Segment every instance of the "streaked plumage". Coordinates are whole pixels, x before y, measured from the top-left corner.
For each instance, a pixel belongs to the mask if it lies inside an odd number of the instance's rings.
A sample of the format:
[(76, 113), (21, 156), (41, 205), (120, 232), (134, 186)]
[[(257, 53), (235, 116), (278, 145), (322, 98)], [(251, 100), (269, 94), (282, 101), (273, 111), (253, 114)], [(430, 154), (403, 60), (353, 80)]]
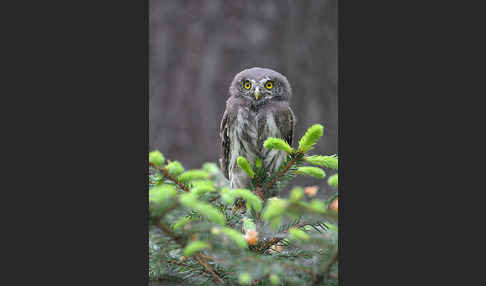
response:
[[(289, 100), (292, 93), (290, 85), (285, 77), (279, 73), (269, 69), (259, 68), (253, 68), (242, 71), (235, 76), (229, 90), (231, 95), (226, 104), (226, 108), (221, 124), (220, 133), (222, 145), (222, 157), (220, 161), (223, 172), (230, 182), (232, 188), (248, 188), (250, 184), (250, 179), (246, 173), (237, 166), (237, 156), (244, 156), (253, 165), (257, 157), (263, 158), (263, 164), (269, 171), (273, 171), (280, 166), (287, 156), (284, 151), (270, 150), (263, 147), (263, 142), (269, 137), (275, 137), (284, 138), (291, 146), (296, 121), (293, 113), (289, 105)], [(252, 85), (249, 89), (244, 88)]]

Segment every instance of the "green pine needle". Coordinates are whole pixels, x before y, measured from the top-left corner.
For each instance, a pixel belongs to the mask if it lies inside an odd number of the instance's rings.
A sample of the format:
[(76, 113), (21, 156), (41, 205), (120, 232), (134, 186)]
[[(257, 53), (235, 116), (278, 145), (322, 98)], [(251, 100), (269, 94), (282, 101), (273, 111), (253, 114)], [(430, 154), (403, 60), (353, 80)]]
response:
[(253, 179), (255, 175), (255, 174), (249, 163), (245, 157), (239, 156), (237, 159), (237, 163), (239, 167), (249, 175), (249, 177)]
[(302, 230), (301, 230), (297, 228), (293, 228), (289, 229), (289, 235), (291, 240), (297, 240), (301, 242), (306, 241), (310, 239), (309, 235)]
[(338, 168), (338, 160), (337, 155), (334, 155), (330, 156), (309, 156), (304, 158), (306, 162), (307, 162), (314, 165), (322, 166), (333, 169), (337, 170)]
[(329, 185), (335, 188), (339, 187), (338, 186), (338, 174), (335, 174), (330, 177), (329, 176), (328, 183)]
[(238, 282), (242, 285), (250, 285), (251, 283), (251, 276), (248, 272), (244, 272), (239, 275)]
[(223, 202), (227, 205), (231, 205), (234, 203), (235, 199), (234, 195), (233, 194), (230, 189), (223, 188), (220, 192), (221, 198)]
[(304, 192), (302, 188), (300, 187), (296, 187), (291, 190), (289, 199), (291, 202), (295, 202), (300, 201), (303, 197), (304, 196)]
[(254, 194), (250, 191), (246, 189), (234, 189), (233, 191), (232, 189), (233, 196), (236, 198), (242, 198), (246, 201), (247, 205), (247, 208), (251, 208), (257, 212), (257, 213), (261, 211), (262, 209), (262, 203), (259, 197)]
[(247, 242), (244, 237), (241, 233), (231, 228), (225, 227), (214, 227), (211, 231), (212, 235), (217, 235), (224, 234), (233, 240), (239, 248), (245, 249), (249, 247), (248, 246)]
[(161, 205), (165, 204), (167, 201), (175, 197), (177, 194), (176, 188), (172, 185), (163, 184), (159, 185), (158, 185), (153, 188), (149, 190), (149, 202), (153, 202), (158, 204)]
[(178, 220), (172, 227), (175, 231), (176, 230), (184, 226), (191, 221), (195, 219), (195, 218), (188, 216), (187, 216), (183, 218)]
[(302, 175), (306, 175), (321, 179), (325, 177), (326, 175), (324, 171), (324, 170), (321, 169), (316, 167), (311, 167), (305, 166), (307, 167), (299, 167), (296, 172), (298, 174)]
[(304, 153), (305, 153), (311, 150), (323, 134), (323, 126), (320, 124), (315, 124), (309, 128), (299, 142), (299, 149), (298, 147), (299, 152)]
[(320, 213), (325, 213), (327, 208), (326, 204), (324, 202), (317, 200), (314, 199), (308, 204), (308, 208), (315, 212)]
[(257, 158), (255, 162), (255, 167), (258, 168), (262, 168), (262, 160), (261, 158)]
[(218, 174), (220, 171), (218, 167), (215, 163), (209, 162), (207, 162), (203, 164), (202, 169), (210, 174), (215, 175), (213, 174)]
[(190, 193), (186, 193), (181, 195), (179, 200), (182, 205), (199, 213), (214, 223), (221, 225), (225, 225), (226, 221), (225, 216), (217, 209), (213, 206), (207, 203), (203, 202), (197, 200), (196, 194)]
[(244, 231), (252, 230), (256, 230), (256, 226), (253, 220), (249, 218), (245, 218), (247, 217), (243, 218), (243, 227)]
[(152, 163), (159, 167), (164, 163), (164, 159), (165, 159), (163, 155), (160, 151), (156, 150), (154, 151), (149, 153), (149, 163)]
[(178, 180), (183, 183), (186, 183), (193, 180), (209, 179), (209, 175), (207, 172), (200, 170), (196, 170), (198, 169), (194, 170), (190, 170), (185, 172), (178, 176)]
[(285, 140), (278, 138), (270, 137), (266, 139), (263, 146), (268, 149), (276, 149), (284, 151), (288, 153), (289, 154), (293, 153), (294, 150), (293, 149)]
[(169, 162), (167, 166), (168, 173), (175, 177), (179, 176), (180, 174), (184, 172), (184, 169), (180, 162), (176, 161), (172, 161), (174, 162)]
[[(212, 192), (215, 191), (215, 187), (208, 184), (199, 184), (195, 186), (194, 185), (191, 189), (191, 192), (194, 193), (198, 195), (202, 195), (208, 192)], [(202, 181), (200, 182), (204, 182), (206, 181)]]
[(278, 198), (273, 198), (268, 200), (268, 204), (264, 211), (262, 215), (263, 220), (264, 220), (270, 223), (274, 229), (278, 227), (279, 226), (282, 219), (282, 215), (285, 213), (286, 209), (289, 204), (286, 200)]
[(209, 243), (201, 241), (193, 241), (184, 248), (184, 255), (188, 257), (192, 256), (194, 253), (210, 247)]
[(271, 274), (269, 278), (270, 281), (272, 285), (280, 285), (280, 280), (279, 276), (275, 274)]

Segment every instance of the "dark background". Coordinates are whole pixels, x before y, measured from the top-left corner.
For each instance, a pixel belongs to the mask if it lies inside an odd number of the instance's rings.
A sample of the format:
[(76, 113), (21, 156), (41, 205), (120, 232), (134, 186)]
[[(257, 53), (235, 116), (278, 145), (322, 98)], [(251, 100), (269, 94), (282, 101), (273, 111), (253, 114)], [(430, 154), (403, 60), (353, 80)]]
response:
[[(338, 154), (338, 93), (337, 44), (338, 40), (337, 25), (337, 0), (315, 1), (168, 1), (150, 0), (149, 5), (149, 150), (158, 149), (169, 159), (178, 160), (188, 169), (198, 168), (206, 161), (218, 162), (220, 149), (219, 126), (228, 96), (228, 89), (232, 79), (241, 70), (255, 66), (271, 68), (283, 74), (288, 78), (293, 90), (291, 106), (297, 118), (296, 135), (298, 140), (311, 124), (320, 123), (325, 126), (324, 135), (315, 150), (315, 154)], [(317, 180), (301, 179), (295, 183), (315, 184)], [(320, 180), (320, 185), (325, 187), (326, 183)]]

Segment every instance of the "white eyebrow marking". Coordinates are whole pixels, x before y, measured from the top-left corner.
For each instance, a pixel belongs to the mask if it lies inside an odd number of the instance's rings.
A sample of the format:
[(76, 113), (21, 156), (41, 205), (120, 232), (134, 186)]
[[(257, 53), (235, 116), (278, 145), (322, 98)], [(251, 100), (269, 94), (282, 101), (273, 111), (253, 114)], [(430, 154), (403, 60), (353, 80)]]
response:
[(269, 80), (270, 79), (268, 76), (259, 81), (259, 83), (264, 83), (264, 82)]

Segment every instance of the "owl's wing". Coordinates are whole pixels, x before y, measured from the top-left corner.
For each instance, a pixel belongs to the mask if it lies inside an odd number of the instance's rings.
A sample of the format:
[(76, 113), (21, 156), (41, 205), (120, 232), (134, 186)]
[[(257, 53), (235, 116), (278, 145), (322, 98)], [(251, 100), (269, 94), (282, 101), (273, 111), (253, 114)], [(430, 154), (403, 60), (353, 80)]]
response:
[(232, 113), (230, 109), (226, 109), (223, 115), (223, 116), (220, 127), (221, 149), (220, 167), (221, 167), (223, 173), (228, 180), (229, 178), (228, 169), (229, 159), (230, 143), (229, 132), (229, 128), (232, 117)]
[(289, 106), (284, 107), (286, 108), (282, 108), (277, 111), (278, 112), (276, 123), (276, 124), (279, 129), (283, 139), (290, 145), (292, 146), (294, 133), (296, 122), (296, 118), (292, 110)]

